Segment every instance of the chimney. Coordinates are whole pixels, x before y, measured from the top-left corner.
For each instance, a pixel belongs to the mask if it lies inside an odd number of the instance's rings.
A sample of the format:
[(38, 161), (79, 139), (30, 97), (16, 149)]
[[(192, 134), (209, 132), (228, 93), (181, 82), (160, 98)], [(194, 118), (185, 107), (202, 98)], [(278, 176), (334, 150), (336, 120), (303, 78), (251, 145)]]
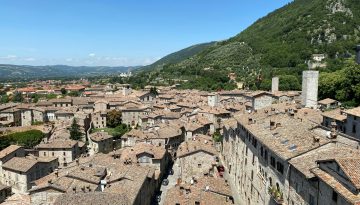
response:
[(275, 122), (274, 121), (270, 121), (270, 130), (273, 130), (277, 127), (275, 127)]
[(279, 77), (273, 77), (272, 79), (272, 83), (271, 92), (273, 93), (278, 92), (279, 88), (278, 90), (279, 84)]
[(253, 119), (252, 118), (248, 118), (248, 122), (249, 126), (251, 124), (253, 124)]
[(332, 121), (334, 122), (331, 122), (331, 129), (330, 138), (333, 139), (337, 138), (337, 126), (336, 122)]
[(357, 45), (356, 50), (356, 60), (357, 64), (360, 64), (360, 45)]

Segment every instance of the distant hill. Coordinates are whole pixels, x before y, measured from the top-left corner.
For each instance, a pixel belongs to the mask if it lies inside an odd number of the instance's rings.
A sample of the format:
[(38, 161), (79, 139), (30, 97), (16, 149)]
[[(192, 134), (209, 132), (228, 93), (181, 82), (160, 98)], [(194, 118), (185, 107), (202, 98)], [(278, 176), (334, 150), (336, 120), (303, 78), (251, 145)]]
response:
[(127, 72), (130, 68), (130, 70), (138, 68), (138, 66), (134, 67), (116, 67), (96, 66), (92, 67), (86, 66), (82, 66), (78, 67), (62, 65), (42, 66), (13, 65), (0, 64), (0, 79), (20, 79), (24, 80), (29, 79), (55, 78), (62, 77), (85, 77), (103, 75), (107, 75), (118, 74), (122, 72)]
[(154, 63), (150, 65), (138, 68), (140, 69), (138, 70), (149, 70), (160, 69), (166, 64), (172, 63), (172, 64), (180, 62), (187, 59), (188, 58), (197, 54), (207, 48), (215, 44), (215, 42), (208, 42), (210, 43), (206, 43), (194, 45), (181, 50), (174, 53), (168, 55), (160, 59)]
[[(307, 69), (306, 61), (310, 59), (313, 54), (326, 54), (329, 67), (322, 71), (334, 71), (341, 68), (337, 66), (337, 62), (345, 56), (350, 56), (354, 54), (355, 45), (360, 43), (360, 5), (359, 0), (294, 0), (294, 1), (258, 20), (252, 25), (237, 35), (224, 41), (214, 43), (199, 52), (180, 61), (171, 61), (162, 62), (161, 70), (157, 69), (155, 75), (150, 66), (148, 76), (158, 79), (165, 78), (164, 82), (171, 81), (165, 79), (179, 78), (189, 80), (187, 88), (198, 88), (193, 86), (200, 77), (212, 78), (211, 71), (226, 78), (228, 73), (233, 72), (237, 74), (238, 80), (242, 81), (249, 87), (259, 88), (262, 80), (270, 80), (272, 75), (294, 75), (300, 80), (299, 76), (302, 70)], [(223, 89), (224, 85), (220, 85), (210, 89)]]

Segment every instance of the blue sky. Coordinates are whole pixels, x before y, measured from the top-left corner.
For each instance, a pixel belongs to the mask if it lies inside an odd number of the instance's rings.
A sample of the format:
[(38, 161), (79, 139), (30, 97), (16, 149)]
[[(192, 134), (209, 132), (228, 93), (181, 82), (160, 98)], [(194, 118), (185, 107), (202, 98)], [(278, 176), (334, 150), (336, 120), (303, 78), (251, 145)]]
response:
[(261, 17), (274, 10), (281, 7), (292, 0), (60, 0), (0, 0), (0, 64), (52, 65), (56, 64), (79, 65), (130, 66), (149, 64), (168, 54), (194, 44), (226, 39), (237, 34)]

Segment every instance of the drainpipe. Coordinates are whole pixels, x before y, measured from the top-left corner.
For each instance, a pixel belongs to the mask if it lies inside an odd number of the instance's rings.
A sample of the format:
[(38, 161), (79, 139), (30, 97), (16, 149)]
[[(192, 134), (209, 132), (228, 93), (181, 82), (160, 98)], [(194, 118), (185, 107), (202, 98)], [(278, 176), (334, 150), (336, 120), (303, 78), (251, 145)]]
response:
[(289, 162), (288, 171), (288, 184), (289, 182), (288, 189), (288, 204), (290, 204), (290, 185), (291, 171), (291, 165)]
[(317, 194), (317, 205), (319, 204), (319, 196), (320, 188), (319, 190), (320, 186), (319, 188), (320, 184), (320, 180), (318, 178), (318, 184), (317, 191), (318, 189)]

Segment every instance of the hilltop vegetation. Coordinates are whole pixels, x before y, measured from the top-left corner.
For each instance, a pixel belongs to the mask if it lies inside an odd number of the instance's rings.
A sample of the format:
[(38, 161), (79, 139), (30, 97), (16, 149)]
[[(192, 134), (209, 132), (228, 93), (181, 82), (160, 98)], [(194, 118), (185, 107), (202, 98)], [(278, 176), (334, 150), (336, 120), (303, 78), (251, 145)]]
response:
[[(168, 62), (155, 70), (149, 70), (138, 75), (139, 80), (134, 82), (135, 86), (148, 83), (159, 84), (166, 84), (181, 83), (181, 88), (196, 88), (206, 90), (231, 89), (235, 87), (235, 83), (228, 78), (228, 73), (235, 73), (237, 77), (236, 81), (243, 83), (245, 87), (252, 89), (269, 89), (271, 77), (280, 76), (280, 89), (287, 90), (300, 89), (302, 71), (307, 69), (307, 61), (311, 59), (312, 54), (325, 54), (328, 67), (319, 70), (323, 73), (337, 72), (332, 75), (337, 75), (343, 67), (346, 60), (353, 55), (355, 46), (360, 43), (360, 5), (357, 0), (296, 0), (258, 20), (244, 31), (227, 40), (215, 43), (202, 51), (179, 62)], [(326, 96), (351, 102), (350, 95), (343, 97), (338, 93), (323, 91), (320, 86), (321, 97)], [(321, 83), (329, 79), (328, 74), (321, 74)]]
[(215, 42), (208, 42), (210, 43), (206, 43), (194, 45), (176, 52), (168, 55), (164, 57), (152, 64), (141, 68), (143, 70), (147, 70), (162, 69), (163, 66), (169, 63), (177, 63), (187, 59), (188, 58), (195, 55), (199, 53), (205, 49), (215, 44)]

